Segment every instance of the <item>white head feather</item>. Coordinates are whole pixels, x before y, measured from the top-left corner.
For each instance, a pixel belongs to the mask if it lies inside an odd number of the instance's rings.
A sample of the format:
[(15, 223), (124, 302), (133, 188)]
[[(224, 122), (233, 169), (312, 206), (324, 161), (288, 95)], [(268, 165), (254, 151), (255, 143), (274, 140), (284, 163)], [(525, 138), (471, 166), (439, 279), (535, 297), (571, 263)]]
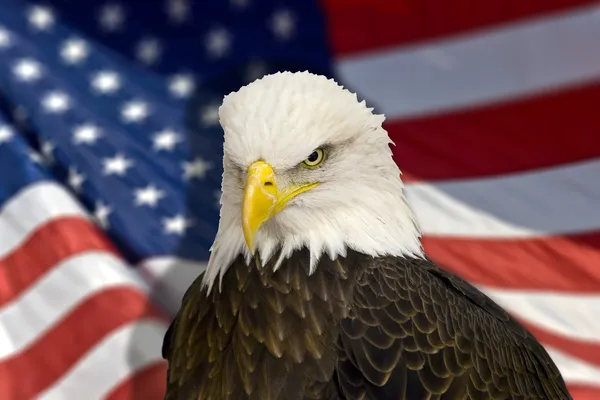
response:
[[(262, 226), (256, 234), (256, 253), (264, 264), (281, 249), (275, 268), (295, 251), (304, 247), (309, 248), (311, 272), (317, 267), (318, 261), (324, 253), (333, 260), (350, 249), (375, 257), (385, 255), (418, 257), (423, 255), (418, 227), (403, 194), (403, 185), (398, 167), (392, 158), (389, 136), (382, 126), (385, 117), (377, 115), (354, 95), (331, 79), (306, 72), (296, 73), (284, 72), (266, 76), (226, 96), (219, 110), (220, 122), (224, 130), (224, 167), (219, 228), (203, 280), (210, 289), (218, 277), (222, 277), (232, 262), (242, 253), (250, 263), (251, 257), (244, 240), (241, 217), (244, 183), (248, 166), (261, 158), (273, 167), (279, 188), (294, 183), (321, 182), (318, 186), (292, 199), (283, 210)], [(313, 150), (325, 145), (331, 148), (320, 168), (310, 169), (296, 168)]]

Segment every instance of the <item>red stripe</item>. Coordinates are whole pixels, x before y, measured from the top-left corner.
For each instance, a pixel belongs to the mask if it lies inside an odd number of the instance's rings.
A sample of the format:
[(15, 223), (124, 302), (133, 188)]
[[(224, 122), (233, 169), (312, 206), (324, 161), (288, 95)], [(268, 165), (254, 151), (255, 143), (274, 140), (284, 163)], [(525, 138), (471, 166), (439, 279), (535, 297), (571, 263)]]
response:
[(161, 362), (153, 364), (138, 372), (120, 384), (112, 390), (110, 394), (106, 396), (105, 400), (164, 400), (166, 389), (166, 380), (167, 362)]
[(595, 387), (572, 384), (573, 385), (568, 385), (568, 389), (574, 400), (596, 400), (600, 399), (600, 387)]
[(336, 56), (346, 56), (360, 52), (442, 38), (452, 35), (463, 33), (477, 29), (493, 27), (502, 24), (554, 12), (567, 11), (577, 6), (596, 3), (594, 0), (490, 0), (482, 1), (474, 0), (450, 1), (428, 0), (396, 0), (403, 2), (402, 13), (392, 13), (382, 7), (363, 6), (357, 5), (349, 6), (338, 0), (322, 0), (324, 7), (332, 50)]
[(396, 145), (392, 147), (395, 159), (403, 172), (405, 181), (416, 180), (438, 180), (468, 178), (510, 173), (565, 164), (600, 156), (600, 119), (596, 110), (588, 104), (600, 104), (600, 83), (536, 97), (436, 116), (430, 116), (386, 123), (386, 128)]
[(591, 365), (600, 366), (600, 343), (595, 343), (583, 341), (568, 337), (549, 332), (549, 331), (525, 320), (519, 318), (519, 322), (535, 336), (537, 340), (546, 345), (554, 348), (568, 355), (581, 360)]
[(75, 255), (90, 251), (102, 251), (117, 254), (113, 247), (98, 228), (89, 221), (78, 217), (68, 217), (55, 219), (37, 228), (29, 238), (11, 253), (0, 260), (0, 307), (11, 301), (55, 266), (66, 259)]
[(138, 320), (151, 318), (165, 320), (163, 314), (153, 306), (145, 295), (136, 290), (125, 287), (120, 287), (102, 291), (87, 299), (24, 351), (0, 362), (0, 400), (16, 400), (29, 399), (50, 386), (102, 339), (121, 326)]
[(423, 243), (426, 253), (444, 268), (475, 284), (498, 288), (508, 288), (516, 290), (547, 290), (570, 291), (581, 293), (600, 293), (600, 231), (563, 237), (553, 237), (522, 239), (490, 239), (423, 237)]

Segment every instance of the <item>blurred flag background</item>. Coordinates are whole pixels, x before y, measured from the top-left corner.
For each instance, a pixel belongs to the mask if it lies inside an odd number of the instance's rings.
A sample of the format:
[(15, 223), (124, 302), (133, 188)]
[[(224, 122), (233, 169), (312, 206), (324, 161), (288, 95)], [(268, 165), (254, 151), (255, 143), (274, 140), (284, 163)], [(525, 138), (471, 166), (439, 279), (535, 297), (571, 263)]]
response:
[(242, 0), (49, 1), (0, 0), (0, 400), (52, 399), (162, 399), (166, 367), (159, 354), (162, 337), (185, 289), (202, 270), (217, 227), (223, 135), (217, 122), (217, 108), (223, 96), (263, 74), (280, 70), (308, 70), (334, 77), (387, 115), (386, 127), (396, 144), (394, 154), (407, 182), (407, 194), (422, 228), (426, 250), (441, 266), (470, 280), (520, 320), (543, 342), (563, 373), (576, 400), (600, 400), (600, 3), (586, 0), (396, 0), (384, 1)]

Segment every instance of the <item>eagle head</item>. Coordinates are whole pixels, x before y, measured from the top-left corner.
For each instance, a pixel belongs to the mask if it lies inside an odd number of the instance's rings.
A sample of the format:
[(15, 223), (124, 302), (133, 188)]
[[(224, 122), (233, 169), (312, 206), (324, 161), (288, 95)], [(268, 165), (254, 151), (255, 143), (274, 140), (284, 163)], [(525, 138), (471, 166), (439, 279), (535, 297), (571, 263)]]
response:
[(275, 269), (298, 249), (309, 249), (311, 272), (317, 267), (319, 259), (325, 254), (332, 259), (345, 256), (348, 248), (372, 256), (391, 255), (402, 256), (422, 254), (419, 230), (405, 199), (399, 169), (392, 157), (389, 136), (382, 126), (385, 117), (376, 114), (352, 93), (331, 79), (306, 72), (279, 72), (259, 79), (226, 96), (219, 110), (219, 119), (224, 132), (224, 167), (219, 227), (203, 282), (210, 288), (218, 276), (222, 277), (233, 260), (243, 253), (249, 263), (254, 255), (264, 264), (276, 255)]

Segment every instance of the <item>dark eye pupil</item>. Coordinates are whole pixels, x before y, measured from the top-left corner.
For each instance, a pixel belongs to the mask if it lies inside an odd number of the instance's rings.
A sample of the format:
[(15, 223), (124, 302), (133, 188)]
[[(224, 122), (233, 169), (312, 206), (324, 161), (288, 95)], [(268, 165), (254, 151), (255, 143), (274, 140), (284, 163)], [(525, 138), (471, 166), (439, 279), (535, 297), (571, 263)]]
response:
[(314, 162), (317, 161), (319, 156), (317, 151), (316, 153), (316, 151), (309, 155), (310, 156), (306, 159), (310, 162)]

